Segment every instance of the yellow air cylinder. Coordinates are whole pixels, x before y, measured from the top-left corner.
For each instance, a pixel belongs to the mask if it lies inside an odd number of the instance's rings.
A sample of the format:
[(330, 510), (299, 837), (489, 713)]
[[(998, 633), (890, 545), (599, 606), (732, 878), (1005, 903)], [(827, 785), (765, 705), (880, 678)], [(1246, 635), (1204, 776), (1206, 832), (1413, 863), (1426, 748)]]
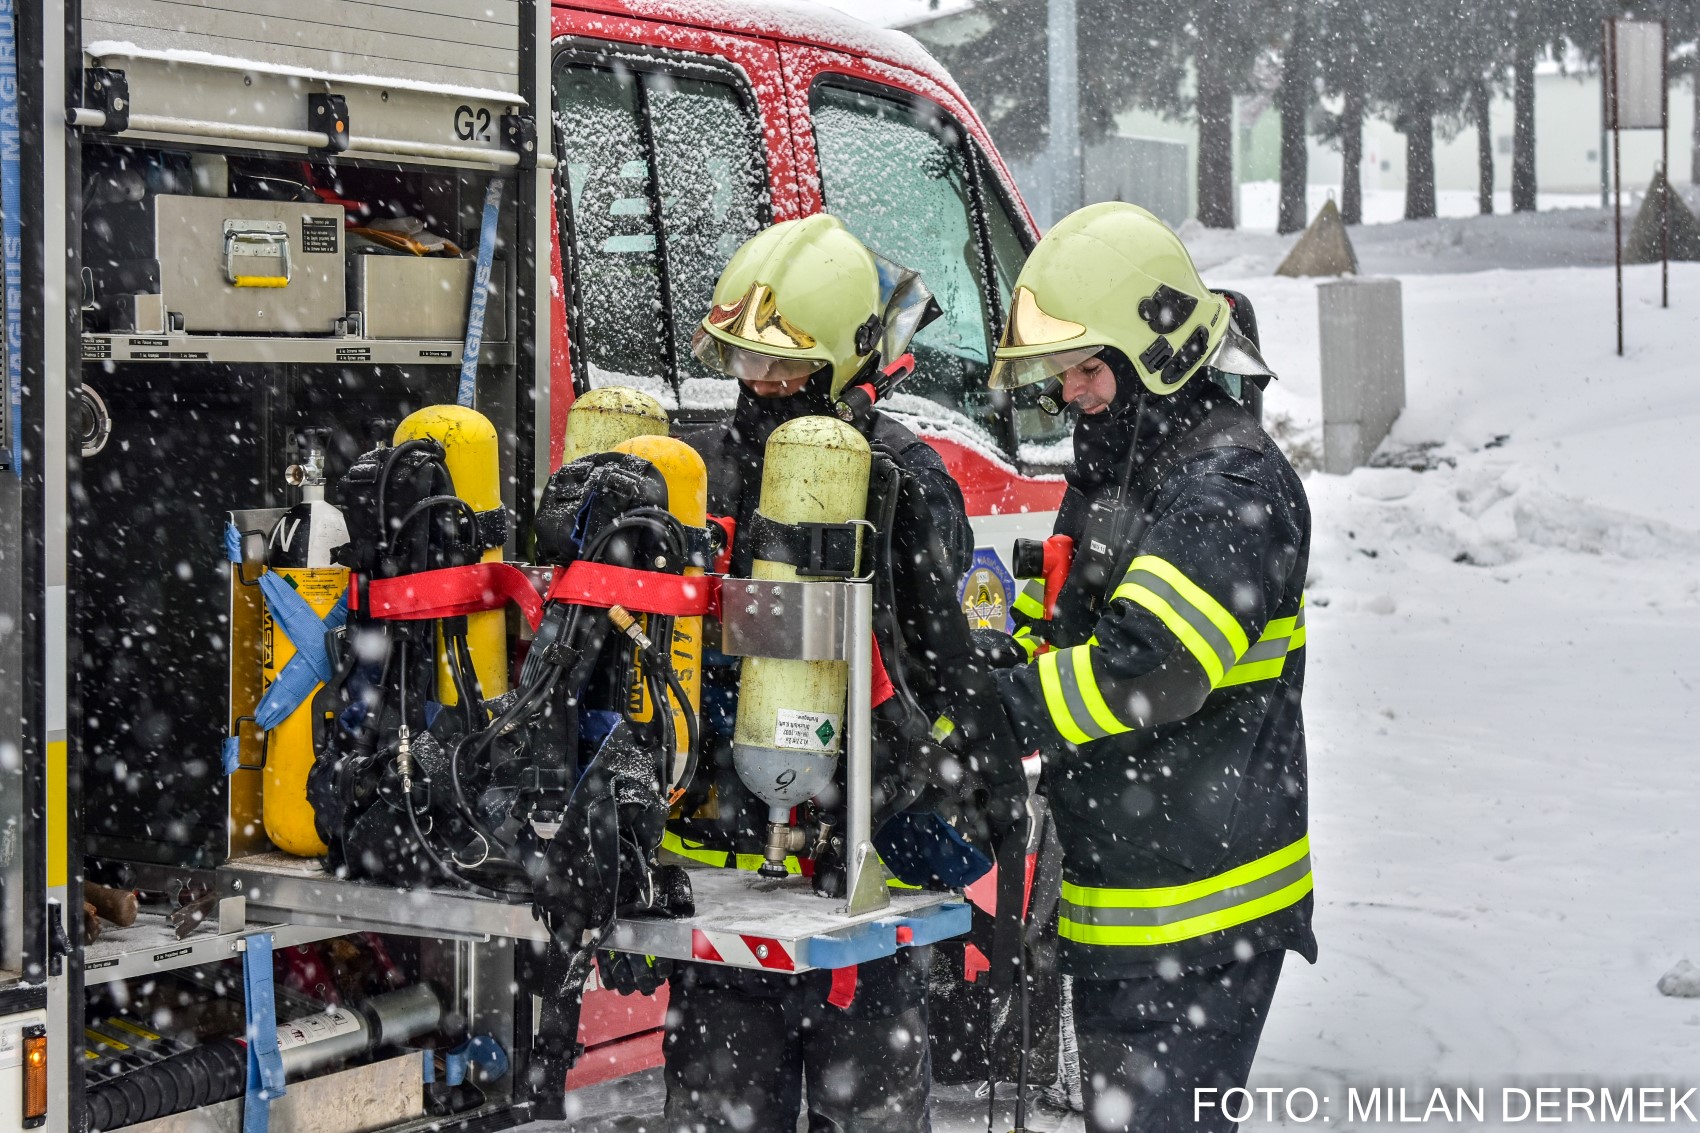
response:
[[(703, 528), (707, 523), (706, 466), (698, 453), (683, 441), (665, 436), (639, 436), (617, 444), (613, 451), (637, 456), (650, 462), (666, 480), (669, 512), (688, 528)], [(674, 671), (685, 691), (692, 714), (700, 713), (702, 617), (675, 617), (671, 653)], [(677, 756), (673, 765), (674, 780), (669, 787), (681, 786), (676, 777), (682, 774), (688, 760), (688, 733), (682, 711), (675, 702), (673, 708)], [(650, 720), (652, 711), (643, 682), (635, 681), (635, 692), (641, 703), (632, 718), (639, 722)], [(685, 577), (701, 577), (705, 572), (699, 567), (685, 567)]]
[(667, 436), (669, 419), (659, 400), (640, 391), (624, 387), (603, 387), (588, 391), (575, 400), (568, 414), (563, 446), (563, 464), (588, 454), (609, 451), (622, 442), (638, 436)]
[[(492, 423), (476, 410), (452, 404), (424, 407), (403, 420), (395, 432), (394, 444), (430, 436), (442, 445), (455, 494), (478, 513), (502, 508), (498, 434)], [(468, 615), (467, 639), (479, 685), (486, 700), (509, 691), (509, 666), (505, 612), (499, 609)], [(439, 700), (448, 707), (459, 703), (444, 647), (439, 639)], [(502, 547), (486, 549), (480, 561), (502, 561)]]
[[(848, 674), (847, 662), (784, 660), (751, 656), (743, 660), (733, 746), (735, 766), (744, 784), (770, 805), (770, 823), (786, 824), (790, 808), (816, 795), (829, 784), (842, 743)], [(826, 417), (802, 417), (783, 424), (772, 432), (765, 451), (759, 510), (771, 520), (783, 524), (848, 522), (864, 518), (872, 456), (866, 439), (848, 424)], [(795, 581), (799, 576), (794, 565), (757, 559), (750, 572), (755, 580)]]
[[(303, 486), (303, 500), (288, 511), (272, 529), (267, 548), (268, 570), (284, 578), (322, 620), (348, 588), (349, 570), (332, 564), (330, 550), (348, 542), (346, 526), (340, 511), (324, 500), (323, 480)], [(307, 800), (307, 776), (314, 763), (313, 702), (319, 686), (285, 719), (266, 733), (261, 817), (268, 837), (281, 851), (304, 857), (320, 856), (328, 851), (315, 830), (313, 811)], [(269, 603), (262, 612), (262, 684), (268, 689), (297, 652), (296, 646), (275, 621)]]

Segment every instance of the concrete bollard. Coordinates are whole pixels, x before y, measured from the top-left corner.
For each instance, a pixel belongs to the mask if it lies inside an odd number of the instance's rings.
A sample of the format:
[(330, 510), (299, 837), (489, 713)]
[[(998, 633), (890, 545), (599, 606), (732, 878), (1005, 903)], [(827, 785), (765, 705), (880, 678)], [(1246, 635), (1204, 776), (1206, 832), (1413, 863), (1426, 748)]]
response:
[(1397, 279), (1348, 278), (1319, 285), (1319, 305), (1324, 471), (1342, 475), (1365, 463), (1388, 432), (1406, 403), (1401, 284)]

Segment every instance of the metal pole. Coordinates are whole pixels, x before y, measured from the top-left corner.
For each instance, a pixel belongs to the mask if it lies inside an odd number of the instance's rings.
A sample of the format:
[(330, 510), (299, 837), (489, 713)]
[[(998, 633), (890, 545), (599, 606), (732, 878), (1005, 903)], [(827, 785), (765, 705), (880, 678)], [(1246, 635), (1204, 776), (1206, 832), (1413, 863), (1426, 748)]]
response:
[(1612, 155), (1614, 198), (1614, 256), (1615, 272), (1617, 353), (1620, 358), (1624, 354), (1621, 207), (1620, 129), (1618, 125), (1618, 69), (1616, 20), (1607, 20), (1608, 89), (1607, 93), (1608, 123), (1612, 131)]
[(848, 667), (846, 760), (847, 815), (846, 846), (848, 852), (846, 886), (849, 914), (854, 915), (882, 908), (891, 903), (883, 868), (871, 844), (872, 747), (871, 742), (872, 686), (872, 584), (851, 582), (846, 584), (846, 636), (844, 653)]
[(1661, 83), (1661, 155), (1660, 176), (1662, 184), (1661, 205), (1661, 308), (1668, 308), (1669, 228), (1670, 197), (1673, 189), (1669, 180), (1668, 167), (1669, 112), (1668, 101), (1668, 61), (1667, 24), (1662, 18), (1659, 22), (1660, 32)]
[(1047, 48), (1050, 145), (1049, 150), (1052, 169), (1052, 224), (1083, 205), (1082, 163), (1079, 123), (1078, 48), (1076, 0), (1048, 0)]

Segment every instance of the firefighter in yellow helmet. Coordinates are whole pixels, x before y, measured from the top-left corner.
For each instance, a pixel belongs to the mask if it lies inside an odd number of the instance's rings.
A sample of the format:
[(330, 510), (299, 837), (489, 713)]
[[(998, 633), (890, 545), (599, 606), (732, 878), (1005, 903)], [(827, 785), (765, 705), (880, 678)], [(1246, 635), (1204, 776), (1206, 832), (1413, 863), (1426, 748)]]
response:
[[(841, 972), (767, 973), (703, 964), (680, 965), (672, 974), (666, 1046), (667, 1130), (789, 1130), (796, 1126), (806, 1091), (810, 1128), (906, 1133), (927, 1128), (930, 1075), (926, 992), (931, 950), (903, 948), (893, 957)], [(723, 271), (693, 342), (694, 354), (711, 368), (738, 379), (737, 400), (727, 422), (682, 437), (702, 455), (707, 466), (710, 514), (730, 522), (731, 575), (748, 575), (761, 533), (756, 517), (766, 443), (777, 426), (802, 416), (839, 416), (837, 402), (852, 387), (876, 381), (924, 319), (928, 297), (914, 275), (876, 257), (832, 215), (820, 214), (771, 226), (740, 247)], [(956, 626), (967, 641), (955, 591), (972, 558), (972, 538), (961, 493), (937, 453), (902, 424), (877, 410), (856, 416), (876, 455), (900, 471), (890, 556), (896, 610), (879, 642), (887, 670), (902, 665), (905, 682), (933, 719), (953, 693), (929, 628)], [(698, 861), (751, 868), (762, 862), (767, 810), (738, 780), (730, 750), (738, 671), (735, 661), (709, 653), (704, 666), (702, 769), (663, 845)], [(829, 845), (811, 862), (817, 890), (830, 895), (842, 884), (841, 845)], [(890, 865), (903, 849), (881, 838), (903, 824), (887, 821), (874, 840)], [(997, 703), (987, 679), (986, 703)]]
[(1181, 241), (1150, 212), (1112, 202), (1084, 208), (1060, 221), (1038, 244), (1020, 274), (990, 383), (1000, 389), (1050, 380), (1077, 413), (1073, 462), (1055, 530), (1074, 539), (1074, 558), (1054, 609), (1045, 608), (1043, 582), (1030, 583), (1015, 605), (1026, 662), (998, 671), (998, 688), (1023, 747), (1045, 755), (1044, 785), (1064, 845), (1060, 927), (1062, 965), (1071, 974), (1089, 1131), (1231, 1129), (1214, 1097), (1245, 1084), (1286, 950), (1315, 961), (1301, 699), (1305, 666), (1304, 589), (1311, 521), (1302, 484), (1279, 449), (1235, 396), (1273, 377), (1258, 353), (1249, 303), (1204, 287)]

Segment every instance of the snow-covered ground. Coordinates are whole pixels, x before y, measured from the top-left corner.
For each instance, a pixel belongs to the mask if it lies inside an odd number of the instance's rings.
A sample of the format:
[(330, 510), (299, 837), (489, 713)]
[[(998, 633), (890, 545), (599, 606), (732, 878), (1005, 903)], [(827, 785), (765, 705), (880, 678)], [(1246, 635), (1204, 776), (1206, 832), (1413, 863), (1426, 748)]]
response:
[[(1313, 1089), (1333, 1127), (1352, 1128), (1346, 1090), (1406, 1086), (1410, 1114), (1422, 1113), (1433, 1087), (1482, 1089), (1488, 1126), (1501, 1123), (1502, 1087), (1700, 1086), (1700, 1000), (1661, 997), (1656, 982), (1684, 957), (1700, 963), (1700, 472), (1690, 441), (1700, 430), (1700, 265), (1672, 265), (1670, 310), (1659, 309), (1657, 267), (1626, 272), (1627, 356), (1614, 356), (1611, 268), (1403, 272), (1408, 407), (1373, 466), (1343, 477), (1306, 473), (1315, 522), (1306, 690), (1321, 963), (1288, 965), (1254, 1073), (1253, 1086)], [(1266, 354), (1282, 375), (1267, 397), (1269, 419), (1302, 463), (1320, 438), (1316, 282), (1269, 278), (1269, 236), (1209, 233), (1206, 279), (1247, 292), (1257, 302)], [(1565, 245), (1581, 212), (1454, 222), (1463, 225), (1458, 257), (1472, 266), (1512, 246)], [(651, 1076), (590, 1096), (579, 1131), (656, 1130), (660, 1084)], [(953, 1133), (984, 1129), (984, 1103), (948, 1090), (938, 1098), (935, 1128)], [(1393, 224), (1353, 231), (1411, 245), (1423, 227)], [(1046, 1113), (1031, 1128), (1077, 1132), (1080, 1117)]]
[[(1240, 184), (1238, 227), (1247, 231), (1273, 232), (1277, 224), (1279, 204), (1279, 183), (1275, 181), (1247, 181)], [(1406, 195), (1403, 189), (1370, 189), (1363, 191), (1362, 222), (1371, 226), (1403, 221)], [(1440, 189), (1436, 195), (1436, 211), (1441, 218), (1471, 217), (1479, 214), (1479, 196), (1476, 191)], [(1541, 212), (1574, 208), (1598, 208), (1600, 200), (1599, 193), (1588, 194), (1562, 193), (1537, 193), (1537, 205)], [(1339, 200), (1337, 186), (1321, 184), (1307, 185), (1307, 216), (1313, 216), (1329, 197)], [(1504, 188), (1494, 194), (1495, 213), (1505, 214), (1511, 212), (1509, 188)]]

